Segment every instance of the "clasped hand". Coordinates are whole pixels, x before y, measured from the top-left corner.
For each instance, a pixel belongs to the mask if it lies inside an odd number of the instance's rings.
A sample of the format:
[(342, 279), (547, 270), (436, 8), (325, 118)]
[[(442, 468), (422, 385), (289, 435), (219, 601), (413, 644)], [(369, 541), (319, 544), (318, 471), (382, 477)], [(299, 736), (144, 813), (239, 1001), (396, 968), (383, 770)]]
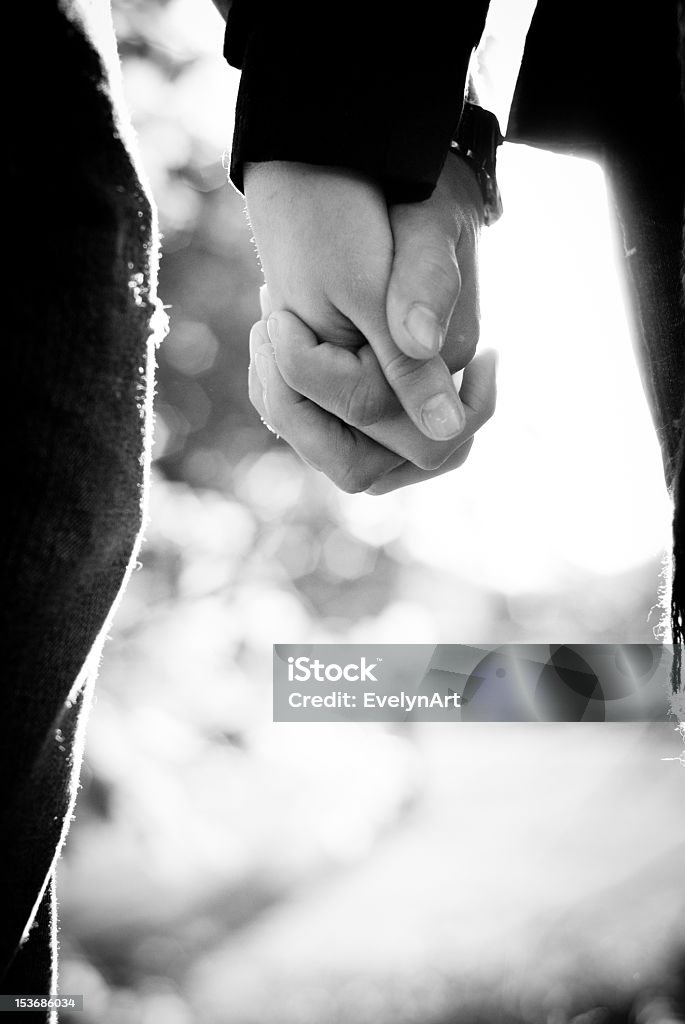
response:
[[(266, 279), (261, 299), (264, 318), (253, 326), (250, 337), (250, 399), (266, 423), (294, 447), (300, 456), (345, 491), (381, 494), (452, 470), (465, 462), (477, 431), (494, 413), (496, 354), (491, 351), (475, 355), (479, 328), (477, 249), (483, 214), (481, 197), (473, 172), (462, 159), (450, 155), (431, 199), (418, 203), (388, 206), (377, 185), (352, 171), (286, 162), (270, 162), (248, 166), (245, 175), (248, 210)], [(459, 391), (453, 374), (464, 372)]]

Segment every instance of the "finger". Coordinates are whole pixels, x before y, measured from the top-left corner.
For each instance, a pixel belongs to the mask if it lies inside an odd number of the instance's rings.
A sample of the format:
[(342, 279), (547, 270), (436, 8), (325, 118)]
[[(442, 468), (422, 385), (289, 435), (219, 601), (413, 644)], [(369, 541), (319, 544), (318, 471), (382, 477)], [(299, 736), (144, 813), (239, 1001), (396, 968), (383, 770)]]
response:
[(464, 425), (464, 409), (452, 383), (450, 371), (440, 356), (419, 359), (408, 356), (397, 346), (388, 327), (386, 303), (379, 304), (373, 294), (365, 294), (364, 281), (358, 281), (356, 287), (342, 292), (337, 298), (338, 308), (355, 326), (371, 347), (379, 363), (384, 376), (407, 414), (421, 432), (434, 440), (445, 441), (460, 435)]
[(444, 343), (449, 322), (460, 294), (462, 278), (456, 256), (455, 239), (437, 219), (429, 199), (423, 203), (398, 205), (392, 208), (390, 215), (394, 244), (394, 254), (387, 294), (387, 319), (391, 335), (396, 345), (404, 354), (413, 358), (424, 359), (437, 355)]
[[(263, 423), (272, 433), (276, 433), (267, 419), (265, 396), (266, 370), (261, 365), (258, 372), (257, 352), (264, 344), (263, 331), (258, 330), (258, 324), (254, 324), (250, 332), (249, 341), (250, 360), (248, 370), (248, 390), (251, 403), (259, 414)], [(267, 357), (261, 352), (259, 356), (260, 361)]]
[(272, 305), (266, 283), (265, 283), (260, 286), (259, 292), (259, 296), (261, 315), (261, 319), (267, 320), (272, 311)]
[(284, 309), (270, 316), (267, 322), (268, 335), (273, 347), (278, 367), (284, 379), (291, 387), (346, 423), (361, 428), (371, 427), (400, 408), (396, 397), (385, 380), (368, 346), (355, 350), (334, 343), (320, 342), (314, 331), (295, 314)]
[(475, 357), (480, 335), (480, 311), (478, 277), (475, 266), (465, 261), (463, 269), (461, 289), (458, 301), (452, 313), (441, 355), (449, 368), (453, 372), (466, 366)]
[(497, 395), (497, 371), (499, 356), (495, 349), (484, 349), (464, 369), (460, 393), (466, 412), (467, 425), (465, 435), (478, 429), (491, 418), (495, 411)]
[(439, 356), (424, 361), (408, 357), (398, 349), (388, 330), (385, 309), (370, 297), (364, 302), (364, 296), (352, 290), (338, 299), (338, 307), (372, 348), (384, 376), (407, 414), (419, 431), (429, 438), (440, 441), (448, 440), (460, 434), (464, 425), (464, 409), (452, 383), (450, 371)]
[[(375, 355), (367, 343), (355, 352), (325, 343), (319, 343), (314, 332), (295, 315), (286, 311), (279, 311), (268, 320), (268, 331), (273, 342), (277, 365), (286, 383), (327, 411), (348, 424), (355, 426), (374, 440), (424, 469), (434, 469), (441, 465), (461, 442), (460, 438), (441, 442), (428, 439), (407, 416), (385, 378)], [(452, 380), (449, 385), (456, 394), (456, 388)]]
[(340, 489), (351, 493), (365, 490), (380, 477), (402, 464), (404, 460), (354, 429), (344, 424), (289, 387), (280, 375), (264, 321), (259, 321), (252, 329), (250, 343), (254, 355), (251, 363), (250, 396), (254, 406), (271, 428), (288, 442), (306, 462), (325, 473)]
[(461, 395), (465, 406), (467, 424), (463, 434), (464, 442), (441, 466), (434, 470), (426, 472), (408, 463), (391, 471), (368, 490), (368, 494), (379, 495), (442, 475), (463, 465), (470, 452), (475, 434), (493, 415), (496, 402), (496, 385), (497, 353), (492, 350), (484, 350), (464, 369)]
[(474, 442), (474, 438), (470, 438), (453, 453), (438, 469), (431, 471), (422, 471), (417, 467), (407, 463), (390, 472), (367, 489), (367, 493), (373, 496), (381, 496), (390, 492), (443, 475), (462, 466), (468, 457)]

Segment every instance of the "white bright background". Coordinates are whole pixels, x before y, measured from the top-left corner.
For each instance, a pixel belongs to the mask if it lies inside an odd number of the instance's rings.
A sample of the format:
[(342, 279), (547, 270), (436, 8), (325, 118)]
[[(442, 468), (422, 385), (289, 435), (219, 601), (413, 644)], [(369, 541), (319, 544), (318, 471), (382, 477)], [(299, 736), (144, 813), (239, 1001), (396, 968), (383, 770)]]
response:
[[(669, 513), (659, 453), (633, 355), (616, 260), (616, 248), (601, 169), (589, 162), (545, 153), (521, 146), (504, 145), (499, 167), (506, 214), (484, 237), (482, 267), (483, 343), (501, 351), (498, 409), (494, 421), (484, 429), (471, 463), (461, 473), (410, 494), (411, 514), (431, 523), (432, 529), (414, 534), (415, 550), (425, 558), (458, 558), (460, 570), (483, 576), (504, 590), (562, 579), (572, 566), (611, 574), (644, 561), (664, 545)], [(468, 543), (444, 545), (449, 534), (467, 538), (478, 529), (487, 540), (487, 553)]]

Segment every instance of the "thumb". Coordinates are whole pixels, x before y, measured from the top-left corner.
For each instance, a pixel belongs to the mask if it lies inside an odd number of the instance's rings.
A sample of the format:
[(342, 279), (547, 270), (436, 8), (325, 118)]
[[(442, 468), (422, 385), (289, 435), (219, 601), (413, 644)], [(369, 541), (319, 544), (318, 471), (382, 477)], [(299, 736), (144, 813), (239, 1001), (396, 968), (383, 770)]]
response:
[(394, 258), (388, 287), (386, 312), (389, 329), (395, 343), (402, 352), (415, 359), (427, 359), (435, 356), (442, 348), (450, 319), (461, 290), (461, 277), (455, 254), (454, 242), (430, 214), (427, 203), (398, 205), (390, 210), (394, 244)]

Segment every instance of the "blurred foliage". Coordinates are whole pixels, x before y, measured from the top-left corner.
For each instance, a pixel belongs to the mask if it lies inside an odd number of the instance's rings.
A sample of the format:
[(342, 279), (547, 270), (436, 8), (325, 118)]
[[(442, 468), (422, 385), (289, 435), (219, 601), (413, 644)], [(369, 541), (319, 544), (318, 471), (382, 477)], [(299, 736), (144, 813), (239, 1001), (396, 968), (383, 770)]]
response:
[[(123, 66), (126, 93), (135, 112), (135, 124), (146, 172), (158, 207), (164, 252), (160, 275), (159, 292), (172, 311), (170, 334), (159, 353), (156, 441), (156, 458), (167, 477), (220, 488), (230, 484), (232, 468), (243, 453), (263, 450), (273, 443), (249, 405), (246, 387), (248, 356), (245, 339), (258, 313), (257, 291), (261, 278), (256, 259), (250, 257), (249, 233), (242, 198), (228, 186), (220, 154), (230, 147), (236, 77), (221, 59), (222, 26), (209, 1), (191, 11), (188, 3), (145, 4), (121, 3), (115, 7), (115, 22)], [(214, 46), (207, 52), (207, 38)]]

